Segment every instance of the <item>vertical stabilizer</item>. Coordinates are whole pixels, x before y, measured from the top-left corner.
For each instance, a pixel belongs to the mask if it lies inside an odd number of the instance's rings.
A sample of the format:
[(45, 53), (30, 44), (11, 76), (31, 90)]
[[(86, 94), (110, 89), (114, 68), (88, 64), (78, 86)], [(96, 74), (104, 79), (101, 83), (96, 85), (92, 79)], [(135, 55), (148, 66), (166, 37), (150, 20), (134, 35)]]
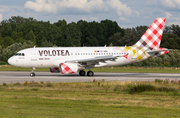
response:
[(133, 46), (142, 48), (146, 50), (156, 50), (158, 49), (160, 45), (161, 39), (163, 32), (164, 25), (166, 20), (166, 18), (157, 18), (142, 36), (140, 40), (134, 45)]

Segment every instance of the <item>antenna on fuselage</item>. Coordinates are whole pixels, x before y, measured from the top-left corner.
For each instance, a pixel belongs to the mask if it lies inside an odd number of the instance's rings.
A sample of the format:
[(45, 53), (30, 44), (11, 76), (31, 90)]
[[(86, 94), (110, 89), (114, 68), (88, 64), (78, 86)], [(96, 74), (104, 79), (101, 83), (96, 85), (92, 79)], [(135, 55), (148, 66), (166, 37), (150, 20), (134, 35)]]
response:
[(106, 46), (107, 45), (103, 46), (106, 47)]
[(36, 47), (35, 45), (34, 48)]

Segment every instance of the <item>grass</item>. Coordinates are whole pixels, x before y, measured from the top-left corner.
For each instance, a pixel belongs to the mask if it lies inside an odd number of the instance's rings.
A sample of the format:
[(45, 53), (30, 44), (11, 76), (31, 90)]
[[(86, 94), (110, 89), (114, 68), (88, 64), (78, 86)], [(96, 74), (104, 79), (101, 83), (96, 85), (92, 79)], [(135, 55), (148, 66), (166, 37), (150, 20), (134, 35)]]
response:
[[(162, 68), (164, 67), (112, 67), (114, 68), (110, 67), (106, 67), (102, 68), (92, 68), (92, 71), (97, 72), (125, 72), (140, 73), (180, 73), (180, 68), (166, 67)], [(30, 71), (33, 69), (29, 68), (25, 68), (17, 67), (6, 65), (2, 66), (0, 66), (0, 71)], [(36, 71), (47, 72), (49, 71), (49, 68), (36, 68)], [(87, 69), (86, 71), (88, 71)]]
[[(38, 117), (76, 117), (81, 118), (98, 117), (103, 118), (108, 117), (125, 117), (142, 118), (146, 117), (152, 118), (167, 117), (165, 118), (174, 117), (180, 117), (179, 111), (180, 111), (180, 81), (169, 81), (167, 80), (159, 82), (148, 82), (114, 81), (108, 82), (104, 81), (84, 82), (58, 83), (44, 82), (36, 83), (38, 82), (31, 82), (4, 84), (0, 85), (0, 117)], [(149, 85), (154, 86), (157, 90), (150, 91), (136, 92), (131, 95), (130, 89), (141, 85)], [(162, 88), (162, 87), (175, 90), (176, 91), (158, 91), (158, 88)]]
[[(26, 68), (11, 66), (7, 65), (3, 65), (1, 66), (0, 67), (0, 71), (32, 71), (32, 69), (30, 68)], [(46, 72), (49, 71), (49, 68), (36, 68), (36, 71), (39, 71), (44, 72), (42, 71)]]

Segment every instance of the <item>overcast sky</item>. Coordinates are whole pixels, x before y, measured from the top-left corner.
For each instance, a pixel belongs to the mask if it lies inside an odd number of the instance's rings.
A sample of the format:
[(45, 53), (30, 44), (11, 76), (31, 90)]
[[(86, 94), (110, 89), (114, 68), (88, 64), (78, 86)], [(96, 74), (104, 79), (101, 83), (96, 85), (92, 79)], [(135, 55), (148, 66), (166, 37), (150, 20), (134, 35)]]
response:
[(126, 28), (130, 28), (142, 25), (150, 26), (153, 21), (158, 17), (167, 17), (166, 25), (172, 25), (170, 24), (180, 25), (180, 0), (0, 0), (0, 21), (8, 19), (12, 16), (21, 16), (27, 18), (32, 17), (40, 21), (49, 21), (52, 23), (56, 22), (59, 20), (65, 19), (68, 23), (72, 22), (76, 22), (80, 20), (85, 20), (89, 22), (94, 21), (100, 22), (102, 20), (109, 19), (117, 22), (120, 27)]

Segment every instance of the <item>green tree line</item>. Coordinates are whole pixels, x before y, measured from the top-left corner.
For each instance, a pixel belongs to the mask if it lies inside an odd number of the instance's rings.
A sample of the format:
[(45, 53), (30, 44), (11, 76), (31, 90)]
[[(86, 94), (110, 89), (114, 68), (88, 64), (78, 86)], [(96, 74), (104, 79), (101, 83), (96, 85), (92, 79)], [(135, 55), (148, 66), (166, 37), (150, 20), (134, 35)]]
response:
[(15, 42), (21, 43), (29, 41), (31, 41), (36, 45), (40, 47), (43, 46), (49, 46), (54, 45), (63, 47), (76, 46), (101, 46), (108, 45), (108, 38), (117, 32), (121, 32), (121, 36), (125, 35), (124, 34), (124, 30), (118, 26), (117, 22), (109, 20), (104, 20), (99, 23), (94, 21), (95, 22), (89, 22), (81, 20), (76, 23), (73, 22), (68, 24), (65, 20), (59, 20), (59, 21), (52, 24), (48, 21), (49, 22), (38, 21), (32, 18), (25, 18), (18, 16), (12, 16), (11, 18), (7, 20), (3, 20), (1, 23), (0, 30), (0, 46), (1, 44), (3, 48), (5, 48)]
[[(107, 19), (100, 22), (88, 22), (80, 19), (77, 23), (73, 22), (68, 24), (65, 20), (60, 20), (52, 24), (48, 20), (47, 22), (43, 21), (38, 21), (32, 18), (25, 18), (18, 16), (12, 16), (11, 18), (2, 21), (0, 25), (0, 61), (7, 61), (8, 58), (13, 55), (18, 51), (25, 48), (32, 47), (35, 45), (38, 47), (50, 47), (54, 46), (65, 47), (70, 47), (77, 46), (75, 47), (84, 46), (105, 46), (103, 45), (112, 46), (126, 46), (124, 45), (130, 46), (136, 43), (148, 28), (148, 26), (138, 26), (134, 28), (127, 28), (125, 29), (120, 27), (115, 21), (107, 20)], [(158, 66), (175, 66), (180, 64), (178, 53), (180, 48), (180, 27), (177, 25), (172, 25), (170, 26), (165, 26), (163, 35), (161, 43), (161, 47), (172, 49), (179, 49), (171, 51), (168, 55), (166, 55), (145, 61), (140, 62), (132, 65), (145, 66), (153, 66), (151, 65)]]

